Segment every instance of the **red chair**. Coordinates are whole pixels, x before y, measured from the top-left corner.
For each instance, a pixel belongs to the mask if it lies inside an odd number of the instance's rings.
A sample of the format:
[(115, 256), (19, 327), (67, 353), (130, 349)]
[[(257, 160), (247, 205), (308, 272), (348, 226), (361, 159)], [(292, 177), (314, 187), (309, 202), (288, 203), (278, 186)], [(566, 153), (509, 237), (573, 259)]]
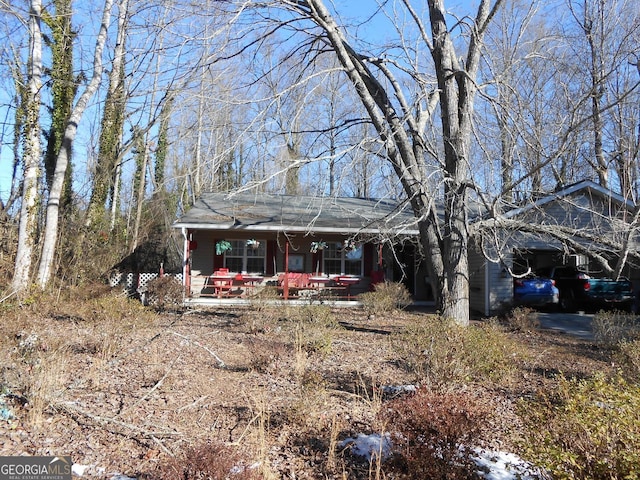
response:
[(209, 277), (208, 281), (213, 288), (216, 296), (220, 298), (223, 294), (229, 294), (233, 288), (234, 276), (230, 275), (228, 268), (221, 268), (216, 270), (211, 277)]

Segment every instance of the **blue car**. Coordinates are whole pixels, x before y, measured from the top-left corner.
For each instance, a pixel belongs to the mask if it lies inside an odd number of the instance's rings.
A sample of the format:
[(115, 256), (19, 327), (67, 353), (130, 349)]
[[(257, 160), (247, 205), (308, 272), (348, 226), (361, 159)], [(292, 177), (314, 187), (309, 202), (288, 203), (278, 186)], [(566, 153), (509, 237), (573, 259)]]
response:
[(513, 294), (514, 304), (520, 306), (543, 307), (550, 307), (557, 306), (559, 302), (559, 291), (553, 279), (532, 275), (521, 278), (514, 278)]

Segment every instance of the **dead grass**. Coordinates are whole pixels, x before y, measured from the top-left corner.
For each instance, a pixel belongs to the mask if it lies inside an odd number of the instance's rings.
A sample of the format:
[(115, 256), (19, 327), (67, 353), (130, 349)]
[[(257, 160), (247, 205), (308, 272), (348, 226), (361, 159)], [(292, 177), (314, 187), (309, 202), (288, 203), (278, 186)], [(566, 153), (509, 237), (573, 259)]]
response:
[[(451, 391), (479, 391), (498, 414), (473, 432), (484, 446), (515, 447), (521, 433), (514, 403), (554, 382), (556, 373), (579, 377), (611, 368), (609, 352), (595, 352), (593, 346), (568, 337), (526, 330), (508, 331), (493, 323), (476, 322), (466, 331), (445, 325), (429, 313), (400, 311), (372, 316), (360, 310), (333, 310), (325, 305), (282, 309), (259, 302), (253, 307), (157, 313), (122, 295), (101, 288), (65, 290), (1, 304), (3, 327), (0, 337), (0, 354), (5, 360), (0, 368), (0, 399), (16, 418), (0, 421), (1, 455), (63, 454), (88, 467), (84, 476), (103, 479), (101, 472), (117, 472), (140, 478), (171, 478), (170, 469), (182, 469), (185, 478), (196, 478), (237, 467), (247, 478), (283, 478), (342, 479), (399, 478), (398, 470), (382, 462), (364, 463), (339, 447), (340, 441), (358, 434), (390, 431), (393, 404), (382, 386), (414, 384), (429, 385), (437, 395), (454, 395)], [(212, 461), (231, 460), (222, 470), (215, 470)]]

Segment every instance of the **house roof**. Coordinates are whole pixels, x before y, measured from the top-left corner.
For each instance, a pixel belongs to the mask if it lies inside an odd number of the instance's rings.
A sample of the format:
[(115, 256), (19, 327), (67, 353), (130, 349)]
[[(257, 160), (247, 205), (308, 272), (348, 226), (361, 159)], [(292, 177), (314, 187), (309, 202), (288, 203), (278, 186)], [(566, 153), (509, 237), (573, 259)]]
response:
[[(367, 199), (346, 197), (300, 196), (260, 193), (253, 191), (204, 193), (188, 211), (173, 224), (174, 228), (185, 228), (207, 230), (231, 230), (305, 232), (356, 234), (391, 234), (418, 235), (417, 222), (408, 204), (387, 199)], [(634, 207), (633, 202), (589, 180), (585, 180), (568, 186), (505, 213), (505, 218), (512, 218), (557, 200), (584, 192), (610, 199), (630, 209)], [(485, 212), (481, 203), (468, 198), (467, 207), (470, 222), (481, 218)], [(439, 214), (442, 215), (442, 209), (438, 208)]]
[(544, 196), (533, 202), (529, 201), (526, 205), (511, 210), (505, 213), (505, 217), (510, 218), (520, 215), (526, 212), (562, 198), (570, 196), (580, 192), (585, 191), (598, 196), (612, 200), (626, 206), (631, 211), (634, 207), (634, 203), (630, 200), (589, 180), (585, 180), (567, 186), (557, 191)]
[(233, 193), (204, 193), (188, 211), (173, 224), (174, 228), (184, 228), (210, 230), (281, 231), (294, 232), (316, 232), (352, 234), (374, 234), (387, 233), (413, 235), (418, 233), (415, 218), (410, 208), (406, 205), (389, 200), (379, 200), (343, 197), (326, 197), (279, 195), (253, 192)]

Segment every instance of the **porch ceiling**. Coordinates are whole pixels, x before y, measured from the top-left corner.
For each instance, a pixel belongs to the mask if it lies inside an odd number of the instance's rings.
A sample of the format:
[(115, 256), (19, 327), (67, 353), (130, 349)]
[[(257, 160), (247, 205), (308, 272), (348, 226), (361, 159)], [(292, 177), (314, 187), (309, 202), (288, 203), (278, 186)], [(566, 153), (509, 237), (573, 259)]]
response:
[(235, 194), (231, 193), (205, 193), (196, 202), (193, 207), (174, 223), (174, 228), (221, 230), (324, 232), (352, 234), (373, 234), (388, 233), (410, 235), (417, 235), (418, 231), (415, 218), (408, 206), (387, 200), (377, 200), (341, 197), (294, 196), (244, 192)]

